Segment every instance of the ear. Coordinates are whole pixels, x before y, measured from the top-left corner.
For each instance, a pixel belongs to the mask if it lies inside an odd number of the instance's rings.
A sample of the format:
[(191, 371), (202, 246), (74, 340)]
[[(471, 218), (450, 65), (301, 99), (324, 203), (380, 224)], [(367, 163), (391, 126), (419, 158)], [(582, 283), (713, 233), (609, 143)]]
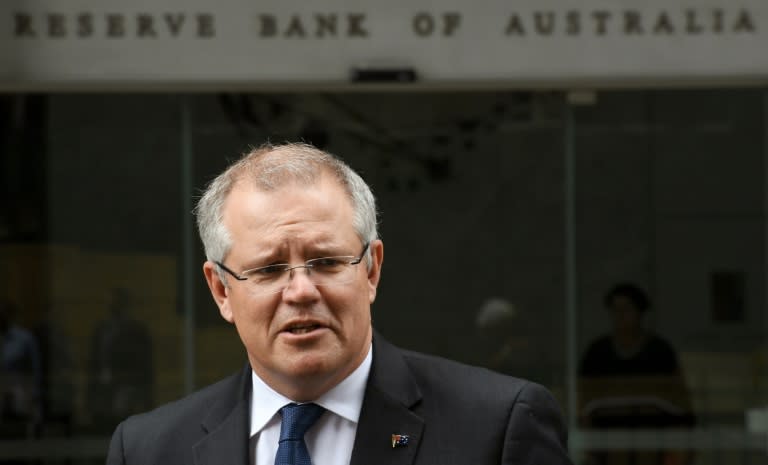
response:
[(370, 303), (374, 302), (376, 297), (377, 287), (380, 280), (383, 260), (383, 242), (377, 239), (371, 243), (369, 247), (371, 252), (370, 256), (371, 262), (370, 268), (368, 271), (369, 299)]
[(225, 283), (221, 281), (216, 264), (210, 261), (206, 261), (203, 266), (203, 271), (210, 291), (214, 300), (219, 308), (221, 316), (229, 323), (234, 323), (233, 315), (229, 304), (228, 293), (228, 288)]

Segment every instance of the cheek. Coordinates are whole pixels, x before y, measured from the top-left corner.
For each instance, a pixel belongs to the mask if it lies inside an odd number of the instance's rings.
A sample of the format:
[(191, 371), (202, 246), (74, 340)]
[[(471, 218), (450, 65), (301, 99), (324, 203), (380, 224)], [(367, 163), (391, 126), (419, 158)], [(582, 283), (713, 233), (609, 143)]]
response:
[(279, 299), (261, 295), (256, 298), (249, 295), (245, 295), (238, 298), (231, 299), (230, 303), (235, 325), (238, 327), (238, 331), (245, 335), (261, 335), (269, 332)]
[(355, 337), (362, 327), (370, 323), (370, 307), (367, 287), (359, 286), (361, 287), (349, 288), (343, 293), (326, 294), (325, 298), (326, 302), (331, 311), (342, 326), (349, 337)]
[(355, 303), (354, 309), (350, 310), (354, 313), (349, 317), (354, 321), (355, 331), (358, 335), (364, 334), (367, 327), (370, 326), (371, 322), (370, 302), (368, 299), (366, 294), (360, 294), (360, 298)]

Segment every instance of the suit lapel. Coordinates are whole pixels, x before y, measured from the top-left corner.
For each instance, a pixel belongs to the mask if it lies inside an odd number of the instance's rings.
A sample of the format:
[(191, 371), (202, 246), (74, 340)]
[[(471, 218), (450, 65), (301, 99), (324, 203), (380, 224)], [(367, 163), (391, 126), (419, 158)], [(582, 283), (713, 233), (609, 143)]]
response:
[(246, 366), (240, 376), (234, 380), (215, 404), (211, 408), (206, 418), (201, 425), (207, 435), (192, 447), (196, 465), (247, 465), (249, 457), (248, 445), (249, 441), (249, 399), (251, 387), (250, 366)]
[[(374, 333), (373, 362), (365, 394), (350, 465), (408, 465), (414, 462), (424, 427), (424, 421), (412, 410), (421, 399), (421, 394), (399, 349), (386, 342), (378, 333)], [(408, 444), (393, 446), (392, 435), (408, 435)]]

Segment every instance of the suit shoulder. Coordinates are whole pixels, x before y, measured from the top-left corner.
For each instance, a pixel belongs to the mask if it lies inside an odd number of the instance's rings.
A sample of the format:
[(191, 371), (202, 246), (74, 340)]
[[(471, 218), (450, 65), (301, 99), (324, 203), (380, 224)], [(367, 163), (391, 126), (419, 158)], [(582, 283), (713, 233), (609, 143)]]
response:
[(220, 403), (231, 403), (232, 407), (242, 396), (240, 389), (244, 374), (240, 372), (190, 394), (183, 398), (160, 406), (150, 411), (132, 416), (126, 419), (121, 425), (124, 440), (130, 443), (132, 448), (140, 450), (145, 447), (178, 437), (193, 437), (202, 433), (201, 425), (213, 409), (224, 411), (231, 409), (224, 406), (217, 408)]
[(483, 367), (470, 365), (440, 357), (406, 350), (402, 350), (403, 357), (411, 369), (414, 376), (420, 380), (420, 385), (428, 384), (431, 391), (436, 384), (446, 390), (453, 391), (463, 397), (468, 396), (498, 400), (505, 398), (513, 400), (526, 386), (536, 384), (527, 380), (495, 372)]
[(242, 375), (239, 373), (230, 376), (213, 384), (207, 386), (184, 397), (168, 403), (161, 405), (150, 411), (129, 417), (132, 421), (147, 421), (156, 417), (167, 418), (170, 416), (184, 416), (190, 412), (199, 412), (200, 407), (210, 406), (223, 397), (228, 391), (232, 391), (234, 385), (238, 384), (239, 379)]

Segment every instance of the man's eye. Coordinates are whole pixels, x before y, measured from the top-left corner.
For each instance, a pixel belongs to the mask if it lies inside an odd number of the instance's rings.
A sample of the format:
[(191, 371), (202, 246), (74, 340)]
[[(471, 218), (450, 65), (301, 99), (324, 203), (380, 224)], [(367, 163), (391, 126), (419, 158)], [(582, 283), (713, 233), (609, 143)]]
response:
[(276, 264), (274, 265), (270, 265), (253, 270), (252, 274), (265, 276), (274, 275), (282, 273), (285, 269), (287, 265), (281, 264)]
[(326, 257), (312, 260), (312, 268), (321, 271), (331, 271), (339, 269), (343, 267), (346, 262), (339, 258), (335, 257)]

